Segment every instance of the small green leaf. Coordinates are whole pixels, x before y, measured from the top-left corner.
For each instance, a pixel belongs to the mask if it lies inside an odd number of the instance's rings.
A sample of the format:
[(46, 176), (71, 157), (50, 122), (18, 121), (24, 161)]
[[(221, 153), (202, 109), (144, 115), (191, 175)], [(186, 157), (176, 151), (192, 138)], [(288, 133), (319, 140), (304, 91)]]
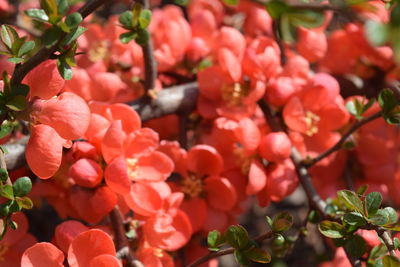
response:
[(64, 14), (68, 11), (69, 5), (68, 0), (57, 0), (58, 13), (60, 14)]
[(394, 249), (398, 249), (400, 246), (400, 240), (396, 237), (393, 238)]
[(380, 46), (386, 43), (386, 42), (388, 38), (388, 25), (374, 20), (368, 20), (364, 25), (365, 32), (365, 36), (368, 41), (374, 46)]
[(378, 102), (381, 108), (382, 108), (383, 114), (387, 114), (394, 109), (397, 105), (397, 101), (395, 97), (393, 92), (389, 89), (385, 89), (381, 91), (378, 96)]
[(19, 95), (15, 96), (14, 96), (5, 104), (7, 105), (5, 106), (14, 111), (21, 111), (25, 109), (26, 109), (27, 105), (27, 101), (25, 96)]
[(281, 212), (281, 213), (275, 216), (273, 220), (272, 227), (272, 231), (275, 232), (284, 232), (288, 230), (289, 230), (293, 223), (293, 217), (287, 212)]
[(65, 60), (58, 58), (57, 61), (57, 68), (61, 76), (64, 80), (68, 80), (72, 79), (73, 72), (71, 68), (65, 61)]
[(352, 101), (348, 101), (345, 106), (348, 112), (354, 116), (359, 116), (357, 108), (356, 109), (356, 105), (355, 103), (356, 99)]
[(369, 222), (376, 225), (381, 226), (385, 225), (385, 224), (389, 223), (389, 215), (387, 211), (383, 209), (379, 209), (375, 214), (368, 219)]
[(269, 216), (265, 216), (266, 221), (269, 227), (272, 229), (273, 221)]
[(10, 220), (9, 223), (10, 228), (14, 230), (17, 230), (18, 228), (18, 224), (14, 221)]
[(6, 169), (2, 168), (0, 168), (0, 181), (5, 182), (6, 182), (9, 176), (8, 177), (8, 173)]
[(296, 41), (297, 37), (297, 30), (293, 25), (290, 20), (290, 17), (288, 13), (285, 13), (281, 15), (280, 26), (280, 35), (283, 40), (284, 41), (290, 44), (292, 44)]
[(337, 192), (338, 198), (344, 202), (344, 203), (349, 209), (354, 210), (362, 214), (364, 214), (364, 212), (363, 205), (361, 200), (357, 195), (356, 193), (349, 190), (342, 190)]
[(273, 241), (275, 245), (280, 246), (284, 244), (285, 242), (285, 238), (280, 234), (276, 234), (274, 239)]
[(244, 251), (243, 253), (246, 257), (248, 259), (255, 262), (262, 263), (269, 263), (271, 260), (271, 255), (266, 251), (262, 249), (255, 247), (254, 247), (249, 250)]
[(11, 133), (11, 132), (13, 128), (11, 124), (7, 121), (4, 121), (1, 126), (0, 129), (0, 138), (2, 138), (6, 136)]
[(26, 196), (31, 190), (32, 188), (32, 183), (30, 178), (28, 177), (21, 177), (14, 182), (13, 187), (15, 196), (22, 197)]
[(146, 45), (148, 43), (150, 36), (148, 31), (146, 30), (141, 29), (137, 31), (137, 35), (135, 39), (136, 43), (143, 46), (144, 45)]
[(391, 207), (385, 207), (384, 209), (388, 215), (389, 220), (388, 224), (392, 224), (396, 223), (398, 219), (398, 215), (396, 211), (396, 210)]
[(188, 4), (189, 0), (174, 0), (174, 3), (181, 6), (186, 6)]
[(129, 230), (129, 231), (125, 233), (125, 236), (129, 239), (133, 239), (138, 237), (136, 230), (133, 229)]
[(4, 204), (0, 204), (0, 216), (5, 217), (7, 217), (8, 216), (10, 212), (9, 207), (8, 205), (3, 203)]
[(376, 192), (370, 192), (366, 197), (364, 202), (366, 214), (369, 217), (373, 216), (378, 210), (382, 202), (382, 197), (380, 193)]
[(361, 186), (357, 189), (357, 192), (356, 190), (357, 195), (361, 196), (365, 195), (364, 194), (367, 190), (369, 186), (367, 185), (369, 184), (365, 184)]
[(0, 37), (3, 43), (10, 49), (12, 48), (12, 45), (15, 39), (18, 39), (18, 33), (16, 37), (13, 32), (14, 31), (15, 31), (12, 27), (4, 24), (1, 27), (0, 33)]
[(367, 246), (364, 239), (360, 236), (356, 234), (349, 237), (344, 245), (344, 247), (349, 254), (355, 258), (359, 258), (366, 252), (367, 248)]
[(121, 23), (124, 27), (125, 28), (129, 30), (133, 28), (134, 27), (133, 22), (133, 16), (132, 11), (124, 11), (119, 17), (119, 23)]
[(326, 220), (323, 220), (318, 226), (320, 232), (324, 235), (330, 238), (341, 238), (344, 236), (345, 232), (345, 227), (342, 225), (338, 223)]
[(73, 30), (69, 33), (67, 35), (64, 39), (62, 43), (62, 45), (69, 45), (85, 32), (87, 31), (87, 28), (79, 26), (77, 28)]
[(130, 32), (126, 32), (120, 35), (119, 38), (122, 43), (126, 44), (135, 39), (137, 35), (135, 32), (134, 32), (128, 31)]
[(27, 197), (21, 197), (23, 198), (18, 197), (17, 196), (16, 201), (22, 210), (23, 209), (32, 209), (33, 207), (33, 203), (31, 199)]
[(44, 10), (49, 17), (52, 15), (54, 16), (58, 14), (57, 2), (54, 0), (40, 0), (40, 5), (43, 10)]
[(316, 12), (311, 10), (305, 9), (298, 9), (300, 10), (295, 10), (290, 12), (289, 14), (291, 23), (296, 26), (301, 26), (307, 28), (315, 28), (321, 26), (323, 23), (325, 18), (323, 13), (321, 12)]
[(243, 249), (247, 248), (250, 243), (249, 236), (248, 238), (248, 233), (245, 228), (244, 228), (240, 225), (233, 225), (235, 226), (230, 226), (226, 231), (224, 235), (228, 243), (233, 247), (237, 249)]
[(366, 224), (366, 220), (364, 219), (363, 215), (357, 212), (349, 212), (351, 213), (347, 213), (343, 216), (343, 220), (348, 224), (352, 226), (353, 226), (357, 227), (362, 226)]
[(6, 60), (12, 63), (17, 64), (18, 64), (23, 62), (24, 60), (23, 58), (13, 57), (9, 58)]
[(224, 243), (225, 243), (225, 239), (224, 236), (222, 236), (220, 232), (216, 230), (209, 232), (207, 239), (207, 243), (210, 251), (218, 251), (220, 246)]
[(47, 48), (49, 48), (55, 45), (60, 40), (62, 33), (62, 32), (59, 28), (55, 27), (51, 27), (50, 29), (46, 30), (43, 36), (43, 40), (44, 44)]
[(223, 0), (224, 3), (228, 5), (237, 5), (239, 1), (240, 0)]
[(9, 207), (10, 211), (10, 213), (14, 213), (20, 211), (21, 209), (17, 202), (14, 200), (13, 199), (10, 203)]
[(244, 252), (238, 251), (240, 250), (235, 250), (234, 253), (235, 260), (241, 265), (242, 265), (246, 266), (250, 264), (250, 262), (247, 258), (243, 253)]
[(139, 19), (138, 19), (140, 27), (143, 29), (146, 29), (150, 23), (151, 22), (151, 18), (152, 14), (150, 10), (146, 9), (142, 10), (139, 16)]
[(28, 53), (33, 50), (35, 46), (35, 42), (32, 40), (29, 41), (24, 43), (23, 43), (21, 47), (18, 52), (18, 57), (20, 57)]
[(288, 5), (284, 2), (279, 0), (271, 0), (273, 1), (268, 1), (265, 6), (266, 6), (266, 9), (271, 17), (274, 19), (277, 19), (282, 16), (281, 15), (289, 10), (289, 9)]
[(13, 187), (10, 185), (2, 185), (4, 186), (0, 187), (0, 196), (4, 197), (5, 198), (13, 200), (14, 198), (14, 194)]
[(400, 261), (397, 257), (389, 255), (387, 255), (383, 257), (382, 262), (384, 267), (399, 267), (400, 265)]
[(65, 22), (67, 26), (71, 29), (73, 29), (77, 27), (82, 21), (83, 19), (80, 13), (76, 12), (74, 12), (66, 17)]
[(36, 20), (38, 20), (44, 22), (48, 22), (49, 18), (46, 13), (43, 9), (28, 9), (30, 10), (26, 10), (25, 13), (26, 15)]
[(385, 245), (381, 244), (381, 245), (373, 247), (370, 252), (369, 257), (370, 259), (374, 259), (379, 258), (388, 253), (387, 249)]

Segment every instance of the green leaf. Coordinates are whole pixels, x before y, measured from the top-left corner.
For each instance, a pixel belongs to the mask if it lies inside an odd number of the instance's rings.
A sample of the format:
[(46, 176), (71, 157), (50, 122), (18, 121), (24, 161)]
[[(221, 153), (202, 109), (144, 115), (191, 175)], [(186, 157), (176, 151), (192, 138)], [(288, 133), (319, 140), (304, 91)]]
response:
[(289, 230), (293, 223), (293, 217), (287, 212), (281, 212), (281, 213), (275, 216), (273, 220), (272, 227), (272, 231), (275, 232), (284, 232), (288, 230)]
[(345, 227), (342, 225), (338, 223), (326, 220), (325, 220), (320, 223), (319, 222), (318, 228), (321, 233), (326, 236), (330, 238), (341, 238), (344, 236), (345, 232)]
[(222, 236), (220, 232), (216, 230), (209, 232), (207, 239), (207, 242), (209, 250), (214, 251), (218, 251), (220, 246), (224, 243), (225, 243), (225, 239), (224, 236)]
[(12, 95), (21, 95), (26, 97), (28, 94), (30, 89), (28, 85), (24, 84), (20, 84), (13, 86), (12, 91)]
[(284, 41), (291, 44), (295, 42), (297, 38), (297, 31), (295, 27), (292, 24), (290, 20), (289, 14), (285, 13), (281, 15), (280, 26), (280, 33), (281, 37), (283, 40)]
[(398, 249), (400, 246), (400, 240), (396, 237), (393, 238), (394, 249)]
[(362, 214), (364, 214), (364, 211), (362, 202), (355, 192), (348, 190), (342, 190), (337, 192), (338, 198), (344, 202), (344, 203), (349, 209), (354, 210)]
[(277, 19), (281, 17), (281, 15), (289, 10), (289, 9), (288, 5), (284, 2), (279, 0), (271, 0), (273, 1), (268, 1), (265, 6), (269, 14), (273, 19)]
[(22, 197), (26, 196), (31, 190), (32, 188), (32, 183), (30, 178), (28, 177), (21, 177), (14, 182), (13, 187), (14, 192), (15, 196)]
[(360, 236), (355, 234), (349, 237), (344, 245), (344, 247), (349, 254), (353, 257), (355, 258), (359, 258), (366, 252), (367, 248), (367, 246), (364, 239)]
[(150, 10), (146, 9), (144, 10), (142, 10), (139, 16), (139, 19), (138, 19), (140, 27), (143, 29), (146, 29), (150, 23), (151, 22), (151, 18), (152, 14)]
[(301, 26), (307, 28), (314, 28), (318, 27), (322, 25), (325, 19), (324, 14), (321, 12), (317, 12), (306, 9), (302, 9), (300, 10), (296, 10), (289, 13), (291, 23), (296, 26)]
[(181, 6), (186, 6), (189, 2), (189, 0), (174, 0), (174, 3)]
[(271, 255), (266, 251), (262, 249), (255, 247), (254, 247), (249, 250), (244, 251), (243, 253), (247, 259), (248, 259), (255, 262), (262, 263), (269, 263), (271, 260)]
[(148, 31), (146, 30), (141, 29), (137, 31), (137, 35), (135, 39), (136, 43), (143, 46), (143, 45), (147, 44), (147, 43), (149, 40), (150, 36)]
[(388, 30), (388, 25), (372, 20), (368, 20), (364, 25), (364, 30), (366, 39), (374, 46), (380, 46), (386, 43), (388, 36), (389, 31)]
[(18, 64), (23, 62), (24, 60), (23, 58), (13, 57), (9, 58), (6, 60), (12, 63), (17, 64)]
[(235, 250), (234, 253), (235, 260), (241, 265), (242, 265), (246, 266), (250, 264), (250, 262), (247, 258), (243, 253), (244, 252), (238, 251), (240, 250)]
[(13, 96), (6, 104), (7, 105), (5, 106), (14, 111), (21, 111), (27, 108), (27, 101), (25, 96), (19, 95), (15, 95), (17, 96)]
[(64, 39), (62, 43), (62, 45), (69, 45), (85, 32), (87, 31), (87, 28), (80, 26), (77, 27), (77, 28), (73, 30), (69, 33), (67, 35)]
[(14, 213), (20, 211), (21, 209), (20, 207), (16, 201), (12, 200), (9, 206), (10, 212), (10, 213)]
[(12, 44), (13, 44), (15, 40), (19, 39), (18, 33), (16, 32), (14, 28), (8, 25), (4, 24), (1, 26), (0, 35), (1, 39), (4, 44), (10, 49), (12, 48)]
[(349, 212), (351, 213), (347, 213), (343, 216), (343, 220), (348, 224), (352, 226), (356, 226), (356, 227), (365, 225), (366, 224), (366, 220), (364, 219), (363, 215), (357, 212)]
[(280, 234), (276, 234), (274, 239), (273, 242), (274, 244), (278, 246), (282, 246), (285, 242), (285, 238)]
[(49, 48), (57, 44), (58, 41), (60, 40), (62, 33), (61, 29), (60, 29), (56, 27), (52, 27), (46, 31), (43, 36), (43, 41), (46, 48)]
[(369, 184), (365, 184), (361, 186), (357, 189), (356, 193), (360, 196), (363, 196), (364, 194), (367, 190), (369, 186), (367, 185)]
[(14, 198), (14, 194), (13, 187), (10, 185), (4, 185), (0, 187), (0, 196), (4, 197), (5, 198), (13, 200)]
[(385, 207), (384, 209), (388, 215), (389, 221), (389, 222), (387, 223), (392, 224), (396, 223), (398, 219), (398, 215), (396, 211), (396, 210), (391, 207)]
[(240, 0), (223, 0), (224, 3), (228, 5), (237, 5), (239, 1)]
[(17, 230), (18, 228), (18, 224), (14, 221), (10, 220), (9, 223), (10, 228), (14, 230)]
[(265, 216), (266, 221), (268, 225), (270, 228), (271, 229), (272, 229), (273, 221), (269, 216)]
[(0, 129), (0, 138), (2, 138), (6, 136), (11, 133), (11, 132), (13, 128), (11, 124), (7, 121), (4, 121), (1, 126)]
[(6, 182), (9, 176), (8, 177), (8, 173), (6, 169), (2, 168), (0, 168), (0, 181), (5, 182)]
[(389, 223), (389, 215), (387, 211), (383, 209), (379, 209), (373, 216), (368, 219), (369, 222), (376, 225), (381, 226), (385, 225), (385, 224)]
[(369, 217), (373, 216), (378, 210), (382, 202), (382, 197), (380, 193), (376, 192), (370, 192), (366, 197), (364, 202), (366, 214)]
[(395, 97), (393, 92), (389, 89), (385, 89), (381, 91), (378, 96), (378, 102), (380, 106), (382, 109), (383, 114), (386, 115), (391, 111), (397, 106), (397, 101)]
[(52, 16), (54, 16), (58, 14), (57, 2), (54, 0), (40, 0), (40, 5), (41, 7), (46, 13), (49, 17)]
[(60, 14), (64, 14), (68, 11), (69, 7), (69, 5), (68, 0), (57, 0), (58, 13)]
[(73, 72), (71, 68), (65, 61), (65, 60), (59, 58), (58, 60), (57, 58), (57, 68), (61, 76), (64, 80), (68, 80), (72, 79)]
[(345, 106), (348, 112), (354, 116), (359, 116), (359, 113), (356, 107), (356, 103), (354, 102), (358, 99), (354, 99), (353, 101), (348, 101)]
[(382, 262), (384, 267), (399, 267), (400, 265), (400, 261), (397, 257), (389, 255), (387, 255), (383, 257)]
[(0, 204), (0, 216), (4, 217), (8, 216), (10, 212), (9, 207), (8, 205), (3, 203), (4, 204)]
[(250, 243), (249, 236), (248, 238), (248, 233), (245, 228), (244, 228), (240, 225), (233, 225), (235, 226), (230, 226), (226, 231), (224, 235), (228, 243), (233, 247), (237, 249), (243, 249), (247, 248)]
[(21, 209), (32, 209), (33, 207), (33, 203), (31, 199), (27, 197), (21, 197), (23, 198), (18, 197), (17, 196), (16, 201)]
[(122, 43), (126, 44), (135, 39), (137, 34), (134, 32), (128, 31), (130, 32), (126, 32), (120, 35), (119, 38)]
[(381, 244), (381, 245), (373, 247), (370, 252), (369, 257), (370, 259), (374, 259), (379, 258), (388, 253), (387, 249), (385, 245)]
[(23, 43), (21, 47), (18, 52), (18, 57), (20, 57), (28, 53), (33, 50), (35, 46), (35, 42), (32, 40), (29, 41), (24, 43)]
[(82, 21), (83, 19), (80, 13), (76, 12), (74, 12), (66, 17), (65, 22), (67, 26), (71, 29), (73, 29), (77, 27)]
[(132, 29), (134, 25), (133, 24), (133, 16), (132, 11), (124, 11), (119, 17), (119, 23), (120, 23), (127, 29)]
[(25, 13), (26, 15), (36, 20), (38, 20), (44, 22), (48, 22), (49, 18), (46, 13), (43, 9), (28, 9), (30, 10), (26, 10)]

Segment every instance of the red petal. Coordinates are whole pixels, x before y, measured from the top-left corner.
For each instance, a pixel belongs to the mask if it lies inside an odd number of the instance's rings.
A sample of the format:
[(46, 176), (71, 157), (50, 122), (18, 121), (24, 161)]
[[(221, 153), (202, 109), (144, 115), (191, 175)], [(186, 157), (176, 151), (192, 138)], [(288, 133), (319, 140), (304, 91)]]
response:
[(117, 157), (108, 164), (105, 170), (104, 174), (106, 183), (111, 189), (117, 193), (122, 194), (128, 194), (130, 191), (131, 181), (129, 177), (127, 172), (128, 170), (126, 159), (123, 157)]
[(68, 176), (72, 178), (78, 185), (86, 187), (93, 188), (100, 184), (103, 177), (103, 173), (102, 169), (98, 163), (90, 159), (82, 158), (74, 163), (69, 169)]
[(43, 243), (38, 243), (31, 247), (26, 250), (23, 254), (21, 262), (21, 266), (26, 267), (63, 267), (64, 256), (63, 252), (50, 243), (42, 242)]
[(122, 122), (120, 120), (112, 122), (112, 123), (105, 134), (102, 141), (102, 152), (104, 160), (108, 163), (116, 157), (123, 155), (124, 155), (124, 150), (123, 146), (126, 136), (123, 130), (122, 129)]
[(135, 212), (141, 215), (145, 216), (149, 216), (154, 214), (162, 208), (162, 203), (163, 201), (161, 197), (158, 192), (148, 185), (139, 183), (136, 183), (131, 186), (131, 190), (129, 194), (124, 196), (126, 202), (129, 207)]
[(141, 127), (141, 121), (140, 117), (136, 111), (131, 107), (125, 104), (117, 103), (109, 106), (105, 111), (105, 112), (104, 116), (110, 120), (110, 121), (117, 120), (121, 120), (123, 129), (126, 133), (130, 133), (140, 129)]
[(61, 138), (54, 129), (49, 126), (41, 124), (42, 125), (33, 126), (31, 130), (31, 135), (28, 142), (25, 155), (28, 164), (32, 171), (39, 177), (43, 179), (47, 179), (54, 175), (59, 168), (61, 164), (64, 139)]
[(237, 198), (235, 189), (228, 179), (224, 178), (216, 177), (210, 177), (205, 180), (205, 190), (207, 194), (207, 201), (210, 205), (212, 207), (218, 210), (227, 211), (233, 208), (236, 203)]
[(126, 157), (136, 157), (147, 154), (153, 151), (157, 148), (159, 142), (159, 138), (158, 133), (149, 128), (143, 128), (134, 132), (128, 136), (126, 143), (127, 143), (126, 150)]
[(115, 256), (116, 253), (113, 241), (110, 236), (103, 231), (96, 229), (91, 230), (87, 231), (80, 234), (73, 240), (69, 248), (68, 253), (68, 262), (71, 267), (88, 267), (92, 259), (100, 255), (106, 254)]
[(100, 255), (94, 258), (90, 261), (90, 266), (88, 267), (122, 267), (122, 266), (121, 262), (114, 256), (105, 254), (104, 255)]
[(266, 171), (263, 165), (260, 161), (256, 160), (252, 160), (252, 161), (249, 172), (249, 178), (248, 183), (246, 187), (246, 194), (248, 195), (252, 195), (257, 193), (262, 190), (265, 186), (267, 181), (266, 172)]
[(174, 169), (174, 165), (172, 160), (167, 156), (161, 152), (155, 151), (148, 155), (140, 157), (137, 162), (138, 168), (137, 175), (135, 181), (153, 181), (155, 182), (160, 181), (164, 181), (171, 174)]
[(218, 175), (222, 171), (223, 165), (223, 160), (221, 156), (216, 149), (210, 146), (206, 145), (196, 145), (189, 150), (187, 155), (187, 159), (188, 169), (193, 172), (199, 175)]
[(201, 198), (189, 198), (191, 199), (184, 200), (182, 203), (180, 208), (187, 214), (189, 218), (192, 225), (193, 233), (197, 232), (198, 231), (203, 227), (207, 217), (207, 205), (205, 200)]
[(62, 223), (57, 226), (55, 232), (54, 236), (55, 242), (60, 249), (66, 254), (67, 254), (69, 246), (73, 239), (81, 233), (90, 229), (84, 225), (80, 222), (78, 221), (70, 220)]

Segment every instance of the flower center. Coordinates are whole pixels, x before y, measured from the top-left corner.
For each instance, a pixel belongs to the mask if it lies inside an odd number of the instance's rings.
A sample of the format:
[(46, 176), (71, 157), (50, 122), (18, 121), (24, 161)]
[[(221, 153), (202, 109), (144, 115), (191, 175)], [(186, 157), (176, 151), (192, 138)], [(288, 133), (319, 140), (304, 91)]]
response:
[(128, 158), (127, 160), (126, 158), (127, 166), (128, 176), (131, 180), (135, 181), (137, 176), (138, 176), (138, 167), (137, 162), (139, 161), (135, 158)]
[(199, 178), (193, 174), (190, 174), (186, 177), (182, 178), (181, 183), (181, 188), (182, 192), (191, 197), (191, 198), (199, 196), (202, 193), (203, 189), (203, 184), (202, 179)]
[(93, 45), (89, 51), (88, 54), (89, 59), (93, 62), (96, 62), (102, 60), (106, 57), (108, 50), (107, 45), (107, 41), (105, 40), (101, 40), (103, 41), (95, 41)]
[(248, 88), (247, 86), (243, 86), (239, 83), (233, 83), (235, 84), (225, 85), (222, 89), (222, 97), (223, 101), (227, 103), (230, 106), (238, 106), (242, 103), (242, 99), (248, 95)]
[(247, 155), (246, 154), (243, 147), (242, 148), (240, 144), (237, 144), (233, 151), (234, 156), (235, 154), (236, 159), (236, 163), (240, 166), (241, 170), (241, 172), (245, 175), (247, 175), (249, 171), (252, 159), (252, 157), (250, 157)]
[(310, 111), (306, 111), (305, 114), (305, 121), (308, 129), (305, 135), (312, 136), (318, 132), (318, 122), (320, 121), (320, 117), (314, 113), (313, 113)]

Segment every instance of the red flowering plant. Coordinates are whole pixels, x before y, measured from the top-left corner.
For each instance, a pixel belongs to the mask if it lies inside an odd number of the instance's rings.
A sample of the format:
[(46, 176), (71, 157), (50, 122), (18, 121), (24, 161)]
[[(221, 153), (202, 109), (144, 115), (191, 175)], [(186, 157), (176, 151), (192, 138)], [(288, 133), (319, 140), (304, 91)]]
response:
[[(92, 0), (88, 1), (46, 0), (20, 2), (0, 0), (0, 142), (0, 266), (44, 267), (49, 266), (111, 267), (134, 266), (233, 266), (217, 259), (231, 253), (239, 265), (266, 263), (313, 266), (400, 266), (399, 253), (400, 243), (395, 232), (400, 230), (398, 219), (398, 142), (399, 104), (398, 87), (400, 54), (398, 33), (400, 4), (396, 1), (332, 1), (316, 2), (240, 0), (116, 1)], [(307, 235), (318, 241), (306, 246), (316, 248), (304, 250)], [(302, 253), (302, 260), (291, 261), (291, 254)], [(319, 252), (327, 254), (323, 262), (317, 258)], [(261, 230), (261, 220), (269, 227), (269, 231)], [(284, 206), (292, 208), (290, 212), (277, 210)]]

